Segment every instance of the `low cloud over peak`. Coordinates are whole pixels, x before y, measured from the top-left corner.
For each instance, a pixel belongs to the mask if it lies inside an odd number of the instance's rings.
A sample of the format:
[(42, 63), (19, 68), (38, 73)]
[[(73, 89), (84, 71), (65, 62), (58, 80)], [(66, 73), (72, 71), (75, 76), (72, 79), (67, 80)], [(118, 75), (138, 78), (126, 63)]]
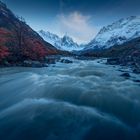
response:
[(77, 41), (80, 43), (83, 42), (88, 41), (94, 37), (97, 32), (97, 30), (94, 26), (90, 24), (91, 16), (87, 15), (83, 15), (83, 14), (77, 11), (73, 11), (75, 12), (72, 12), (66, 15), (67, 14), (60, 14), (57, 16), (58, 20), (58, 22), (61, 32), (65, 33), (71, 36)]

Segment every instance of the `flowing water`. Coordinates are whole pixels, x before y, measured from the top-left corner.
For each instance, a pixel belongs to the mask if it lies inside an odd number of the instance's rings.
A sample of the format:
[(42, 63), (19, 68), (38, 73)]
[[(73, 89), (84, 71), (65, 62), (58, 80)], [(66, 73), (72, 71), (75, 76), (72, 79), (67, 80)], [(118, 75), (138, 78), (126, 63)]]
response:
[(140, 78), (140, 76), (132, 74), (132, 79), (127, 79), (120, 76), (123, 72), (118, 71), (119, 67), (106, 65), (98, 60), (91, 61), (81, 60), (73, 60), (74, 64), (66, 64), (58, 63), (45, 68), (1, 68), (0, 71), (0, 140), (133, 140), (140, 140), (140, 84), (133, 81), (133, 78)]

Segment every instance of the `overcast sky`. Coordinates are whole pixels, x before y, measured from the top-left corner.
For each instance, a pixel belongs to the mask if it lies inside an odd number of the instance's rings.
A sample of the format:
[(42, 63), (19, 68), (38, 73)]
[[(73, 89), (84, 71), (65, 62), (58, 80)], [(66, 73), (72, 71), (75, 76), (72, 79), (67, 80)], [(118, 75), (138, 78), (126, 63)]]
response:
[(90, 42), (89, 41), (96, 35), (100, 28), (113, 22), (121, 18), (123, 18), (131, 16), (140, 15), (140, 0), (1, 0), (6, 3), (9, 8), (17, 15), (24, 17), (26, 21), (33, 29), (37, 31), (42, 29), (59, 35), (60, 36), (64, 36), (62, 35), (66, 34), (70, 36), (76, 41), (80, 43)]

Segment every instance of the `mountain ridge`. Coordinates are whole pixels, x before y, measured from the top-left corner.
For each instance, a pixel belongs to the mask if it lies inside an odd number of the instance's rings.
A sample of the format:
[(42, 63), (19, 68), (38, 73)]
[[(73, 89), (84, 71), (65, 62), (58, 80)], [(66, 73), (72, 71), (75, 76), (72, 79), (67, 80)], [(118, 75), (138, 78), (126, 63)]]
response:
[(91, 49), (95, 50), (98, 49), (106, 49), (111, 47), (115, 45), (120, 45), (124, 43), (140, 36), (140, 16), (130, 16), (132, 17), (124, 18), (123, 18), (109, 25), (102, 28), (93, 40), (88, 43), (85, 48), (85, 50)]
[(82, 47), (75, 42), (74, 42), (72, 38), (67, 35), (64, 35), (62, 38), (55, 34), (51, 33), (48, 31), (47, 31), (42, 30), (38, 31), (39, 35), (45, 40), (54, 46), (58, 49), (68, 51), (80, 50), (84, 48)]

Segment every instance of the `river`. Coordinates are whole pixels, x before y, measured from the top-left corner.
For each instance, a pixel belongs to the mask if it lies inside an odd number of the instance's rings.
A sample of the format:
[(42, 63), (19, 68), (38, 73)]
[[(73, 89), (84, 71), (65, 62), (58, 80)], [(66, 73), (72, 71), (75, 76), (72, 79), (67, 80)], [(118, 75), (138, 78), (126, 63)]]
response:
[[(0, 140), (133, 140), (140, 140), (140, 82), (134, 82), (134, 79), (140, 79), (140, 75), (136, 75), (132, 73), (130, 79), (120, 76), (122, 74), (120, 66), (112, 66), (104, 64), (105, 60), (77, 60), (73, 59), (73, 63), (69, 64), (57, 63), (45, 68), (15, 68), (17, 67), (9, 68), (1, 68), (0, 71)], [(126, 71), (130, 69), (122, 69)]]

